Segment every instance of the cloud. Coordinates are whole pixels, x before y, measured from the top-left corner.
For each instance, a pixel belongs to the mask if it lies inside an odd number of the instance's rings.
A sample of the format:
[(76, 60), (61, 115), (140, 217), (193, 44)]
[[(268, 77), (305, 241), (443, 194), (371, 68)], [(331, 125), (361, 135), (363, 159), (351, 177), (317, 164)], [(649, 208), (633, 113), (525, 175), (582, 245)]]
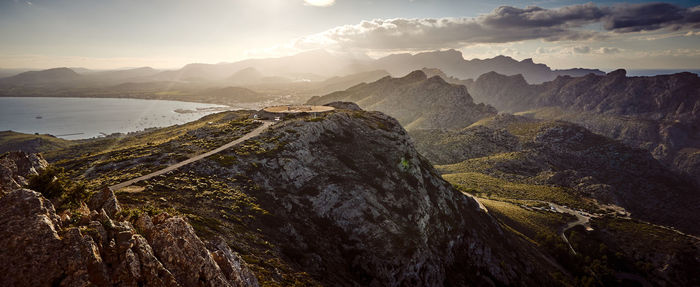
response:
[[(615, 34), (666, 29), (671, 31), (700, 29), (700, 6), (685, 8), (665, 3), (621, 4), (610, 6), (600, 6), (590, 3), (551, 9), (547, 9), (533, 6), (522, 8), (507, 6), (498, 7), (490, 13), (471, 18), (412, 18), (378, 19), (360, 22), (359, 24), (339, 26), (320, 33), (298, 39), (291, 45), (301, 50), (328, 47), (335, 47), (345, 49), (381, 49), (385, 50), (414, 49), (457, 48), (482, 43), (504, 43), (538, 39), (549, 42), (564, 41), (578, 41), (604, 38)], [(600, 24), (602, 31), (589, 28), (591, 24)]]
[(597, 53), (604, 54), (616, 54), (622, 52), (622, 49), (621, 49), (614, 47), (602, 47), (597, 50)]
[(327, 7), (331, 6), (335, 4), (335, 0), (304, 0), (304, 4), (310, 6), (323, 7)]
[(622, 33), (644, 31), (652, 31), (667, 28), (673, 30), (678, 30), (684, 28), (700, 28), (700, 6), (685, 8), (680, 7), (667, 3), (645, 3), (643, 4), (620, 4), (606, 8), (607, 14), (602, 20), (605, 29), (608, 30)]
[(573, 47), (573, 49), (574, 53), (583, 54), (587, 54), (591, 52), (591, 48), (587, 46), (576, 46), (578, 47)]
[(568, 6), (556, 9), (545, 9), (538, 7), (531, 6), (524, 9), (508, 6), (502, 6), (495, 9), (492, 13), (480, 16), (478, 20), (485, 25), (500, 28), (522, 27), (537, 28), (556, 26), (564, 28), (578, 26), (594, 22), (606, 15), (605, 12), (600, 8), (591, 3)]
[(535, 53), (540, 55), (551, 54), (565, 55), (586, 54), (592, 54), (590, 55), (599, 54), (614, 54), (622, 52), (623, 50), (619, 48), (615, 47), (600, 47), (596, 48), (588, 46), (568, 46), (564, 46), (544, 47), (538, 47), (535, 52)]

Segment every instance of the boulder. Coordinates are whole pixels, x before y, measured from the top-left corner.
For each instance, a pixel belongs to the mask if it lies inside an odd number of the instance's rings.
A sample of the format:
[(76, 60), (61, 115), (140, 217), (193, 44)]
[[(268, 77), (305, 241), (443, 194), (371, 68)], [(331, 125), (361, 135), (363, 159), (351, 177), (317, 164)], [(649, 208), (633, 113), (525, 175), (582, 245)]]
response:
[(104, 209), (109, 216), (113, 217), (122, 210), (112, 190), (106, 187), (102, 191), (94, 193), (90, 198), (88, 202), (88, 207), (93, 210), (98, 210)]
[(14, 151), (0, 155), (0, 195), (27, 185), (28, 183), (28, 178), (33, 175), (37, 175), (39, 171), (46, 168), (48, 164), (40, 154), (30, 154), (20, 151)]

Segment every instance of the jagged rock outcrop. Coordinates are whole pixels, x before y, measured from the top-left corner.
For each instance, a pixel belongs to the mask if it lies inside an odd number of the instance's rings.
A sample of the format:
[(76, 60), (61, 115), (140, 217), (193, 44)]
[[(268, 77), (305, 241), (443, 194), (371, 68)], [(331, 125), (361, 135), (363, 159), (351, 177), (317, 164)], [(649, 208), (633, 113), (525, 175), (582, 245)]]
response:
[(87, 202), (87, 206), (92, 210), (100, 210), (104, 209), (107, 214), (111, 217), (113, 217), (118, 214), (121, 210), (121, 208), (113, 192), (109, 188), (105, 187), (102, 191), (94, 193)]
[(16, 151), (12, 152), (8, 152), (0, 156), (0, 196), (15, 189), (17, 189), (27, 185), (28, 178), (33, 175), (37, 175), (39, 171), (47, 167), (49, 165), (40, 154), (30, 154), (20, 151)]
[(243, 146), (258, 145), (255, 153), (245, 152), (245, 148), (224, 151), (222, 156), (235, 156), (238, 162), (232, 166), (222, 166), (213, 161), (195, 162), (187, 171), (222, 178), (237, 178), (243, 173), (255, 190), (248, 193), (262, 208), (270, 213), (264, 223), (256, 225), (270, 242), (283, 251), (285, 260), (329, 286), (365, 286), (520, 285), (548, 282), (554, 284), (547, 271), (553, 268), (528, 244), (501, 230), (497, 223), (472, 199), (452, 188), (414, 148), (406, 132), (397, 121), (379, 112), (337, 110), (318, 118), (286, 120)]
[[(51, 202), (36, 192), (26, 189), (18, 189), (0, 198), (0, 255), (0, 285), (7, 286), (178, 286), (257, 286), (257, 282), (238, 257), (223, 245), (217, 250), (210, 252), (195, 234), (191, 226), (181, 218), (162, 214), (152, 221), (146, 214), (139, 218), (139, 229), (135, 229), (129, 222), (113, 220), (103, 209), (90, 211), (85, 205), (74, 213), (80, 218), (66, 217), (62, 220), (56, 213)], [(104, 196), (114, 198), (107, 190)], [(238, 270), (229, 267), (237, 266)], [(227, 256), (216, 255), (220, 253)]]
[(337, 109), (341, 109), (358, 111), (362, 110), (358, 105), (352, 102), (342, 102), (338, 101), (340, 102), (333, 102), (325, 104), (324, 106), (328, 106), (333, 107)]
[(450, 84), (438, 76), (428, 78), (423, 71), (417, 70), (401, 78), (386, 77), (372, 83), (358, 85), (347, 90), (333, 93), (320, 97), (314, 97), (309, 100), (308, 104), (320, 105), (338, 101), (346, 101), (355, 103), (364, 110), (374, 110), (383, 112), (395, 118), (408, 130), (419, 129), (432, 129), (441, 128), (450, 129), (463, 128), (482, 118), (495, 115), (497, 111), (492, 107), (487, 105), (474, 103), (465, 86)]

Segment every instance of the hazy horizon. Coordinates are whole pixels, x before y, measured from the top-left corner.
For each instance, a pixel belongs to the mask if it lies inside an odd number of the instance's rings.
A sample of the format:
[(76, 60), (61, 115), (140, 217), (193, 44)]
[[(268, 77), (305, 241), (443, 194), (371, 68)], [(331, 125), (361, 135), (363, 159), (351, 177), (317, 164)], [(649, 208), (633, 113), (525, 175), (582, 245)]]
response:
[(158, 69), (177, 69), (189, 63), (209, 63), (232, 62), (250, 58), (280, 57), (317, 49), (370, 56), (375, 58), (394, 53), (413, 53), (436, 50), (455, 49), (461, 51), (465, 59), (484, 58), (505, 55), (520, 60), (529, 58), (554, 68), (578, 67), (608, 69), (699, 69), (700, 65), (700, 9), (693, 1), (650, 2), (646, 1), (619, 2), (605, 1), (504, 1), (496, 3), (483, 3), (476, 1), (424, 0), (349, 1), (345, 0), (185, 1), (95, 1), (40, 0), (36, 1), (2, 0), (0, 7), (0, 69), (43, 69), (55, 67), (80, 67), (99, 70), (149, 66)]

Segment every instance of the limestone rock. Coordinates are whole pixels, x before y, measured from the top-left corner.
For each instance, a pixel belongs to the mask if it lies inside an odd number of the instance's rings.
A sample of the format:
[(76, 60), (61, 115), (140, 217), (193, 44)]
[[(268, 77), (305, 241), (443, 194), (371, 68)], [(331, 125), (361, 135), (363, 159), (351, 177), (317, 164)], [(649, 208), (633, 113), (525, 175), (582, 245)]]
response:
[(230, 282), (234, 283), (234, 286), (257, 286), (258, 282), (256, 277), (248, 268), (243, 260), (226, 243), (223, 238), (220, 237), (211, 242), (208, 249), (213, 251), (211, 254), (213, 258), (219, 266), (226, 277)]
[(90, 198), (88, 202), (88, 207), (93, 210), (97, 210), (104, 209), (109, 216), (113, 217), (122, 210), (114, 194), (110, 189), (105, 187), (102, 191), (94, 193)]
[(185, 286), (230, 286), (228, 280), (212, 257), (202, 241), (196, 236), (192, 227), (181, 218), (177, 217), (171, 217), (154, 224), (153, 228), (144, 231), (147, 238), (157, 257), (161, 259), (163, 264), (175, 277), (179, 283)]
[(218, 167), (207, 162), (193, 163), (191, 170), (212, 176), (231, 177), (244, 172), (257, 185), (255, 193), (249, 193), (271, 216), (267, 221), (280, 223), (259, 227), (271, 244), (290, 254), (290, 262), (328, 286), (423, 286), (499, 284), (534, 281), (549, 282), (545, 272), (533, 272), (537, 268), (549, 268), (545, 261), (540, 267), (531, 267), (520, 258), (528, 258), (534, 251), (501, 230), (496, 221), (480, 209), (474, 200), (462, 194), (441, 178), (434, 169), (415, 149), (407, 133), (396, 120), (380, 112), (351, 111), (340, 109), (314, 121), (288, 120), (263, 133), (258, 140), (262, 150), (274, 150), (274, 152), (254, 154), (236, 154), (240, 163), (232, 167)]
[(362, 110), (358, 105), (352, 102), (346, 102), (336, 101), (338, 102), (334, 102), (323, 105), (333, 107), (337, 109), (353, 110), (356, 111)]
[[(141, 225), (151, 221), (146, 215), (139, 220), (139, 228), (145, 229), (146, 237), (139, 234), (129, 222), (112, 220), (103, 208), (98, 214), (93, 210), (92, 220), (86, 225), (69, 227), (63, 226), (51, 203), (38, 193), (27, 189), (16, 189), (0, 199), (0, 254), (0, 286), (104, 286), (108, 285), (119, 286), (257, 286), (257, 282), (240, 258), (225, 245), (217, 245), (217, 261), (183, 218), (161, 215), (157, 225)], [(225, 266), (225, 273), (218, 264)], [(107, 204), (111, 197), (105, 196)]]
[(29, 176), (38, 174), (38, 171), (46, 168), (48, 164), (40, 154), (30, 154), (20, 151), (11, 151), (0, 156), (0, 195), (27, 185)]

